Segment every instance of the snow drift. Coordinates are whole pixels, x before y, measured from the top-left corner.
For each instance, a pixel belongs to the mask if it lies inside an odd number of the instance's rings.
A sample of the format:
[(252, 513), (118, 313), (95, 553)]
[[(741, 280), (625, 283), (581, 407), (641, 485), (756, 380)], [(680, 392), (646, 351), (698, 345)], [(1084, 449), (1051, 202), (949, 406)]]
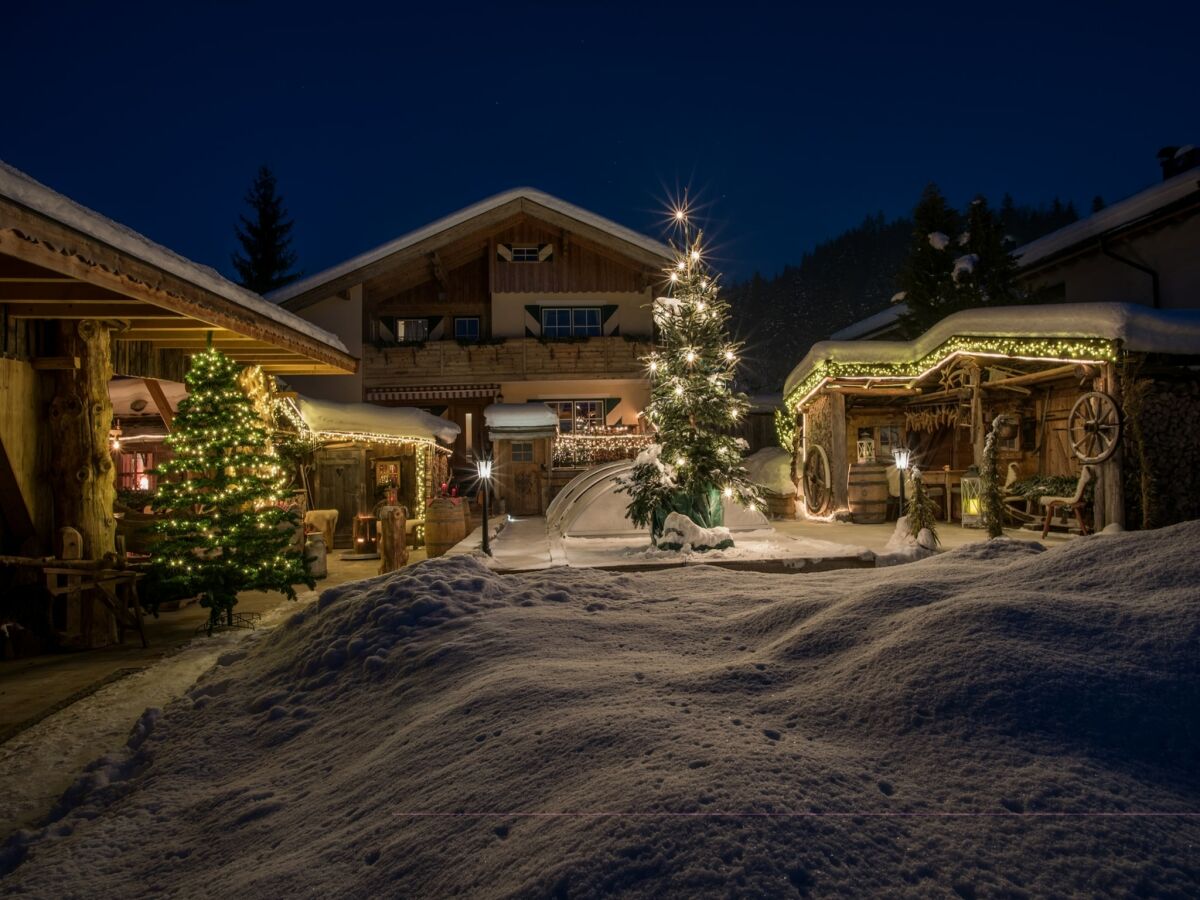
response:
[(792, 576), (759, 575), (705, 567), (632, 575), (576, 568), (500, 577), (467, 556), (431, 561), (382, 579), (341, 586), (246, 651), (230, 654), (180, 702), (143, 722), (124, 757), (108, 761), (64, 801), (56, 822), (7, 844), (0, 889), (24, 896), (570, 896), (780, 896), (844, 894), (901, 896), (1194, 895), (1199, 890), (1200, 732), (1199, 522), (1157, 532), (1095, 536), (1053, 549), (1007, 540), (972, 545), (903, 567)]

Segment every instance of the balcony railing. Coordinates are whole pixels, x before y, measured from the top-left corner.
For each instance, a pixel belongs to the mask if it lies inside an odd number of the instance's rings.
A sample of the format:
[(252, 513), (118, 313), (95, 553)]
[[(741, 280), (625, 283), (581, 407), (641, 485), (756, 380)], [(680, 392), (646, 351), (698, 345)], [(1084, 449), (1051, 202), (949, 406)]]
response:
[(410, 345), (365, 345), (363, 349), (364, 386), (422, 384), (437, 381), (460, 383), (482, 383), (500, 380), (529, 380), (567, 377), (644, 378), (645, 368), (642, 360), (652, 349), (651, 339), (608, 336), (565, 340), (543, 340), (535, 338), (511, 338), (493, 342), (463, 343), (453, 340), (442, 340)]

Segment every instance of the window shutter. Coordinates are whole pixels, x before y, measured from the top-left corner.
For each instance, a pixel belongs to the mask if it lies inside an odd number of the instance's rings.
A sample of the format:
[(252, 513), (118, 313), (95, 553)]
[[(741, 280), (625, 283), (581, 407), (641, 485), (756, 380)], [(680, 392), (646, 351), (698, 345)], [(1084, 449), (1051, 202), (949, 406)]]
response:
[(512, 261), (512, 253), (511, 246), (506, 244), (501, 244), (497, 243), (497, 257), (502, 260), (510, 262)]

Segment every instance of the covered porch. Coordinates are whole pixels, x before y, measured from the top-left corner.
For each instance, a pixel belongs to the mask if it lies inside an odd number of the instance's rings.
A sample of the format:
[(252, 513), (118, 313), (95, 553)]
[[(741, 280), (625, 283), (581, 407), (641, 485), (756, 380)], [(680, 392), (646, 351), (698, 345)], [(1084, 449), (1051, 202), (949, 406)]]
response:
[(353, 374), (358, 363), (337, 337), (283, 310), (183, 257), (45, 187), (17, 170), (0, 164), (0, 386), (6, 401), (0, 414), (0, 547), (6, 561), (0, 570), (6, 604), (0, 615), (11, 622), (33, 617), (56, 645), (99, 646), (115, 640), (118, 615), (95, 591), (79, 590), (51, 603), (34, 573), (40, 563), (68, 560), (81, 571), (81, 581), (100, 581), (125, 567), (117, 551), (114, 506), (119, 478), (119, 456), (113, 453), (114, 419), (110, 386), (118, 376), (141, 383), (160, 411), (171, 409), (162, 382), (182, 382), (190, 356), (211, 344), (247, 367), (259, 366), (267, 374)]

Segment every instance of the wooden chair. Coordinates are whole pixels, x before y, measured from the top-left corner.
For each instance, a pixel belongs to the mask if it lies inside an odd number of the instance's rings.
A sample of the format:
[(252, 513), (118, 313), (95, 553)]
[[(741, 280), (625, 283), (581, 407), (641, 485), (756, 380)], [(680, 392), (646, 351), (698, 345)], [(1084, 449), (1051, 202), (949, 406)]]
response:
[(1088, 483), (1095, 478), (1094, 466), (1084, 465), (1081, 469), (1074, 495), (1069, 497), (1042, 496), (1039, 501), (1045, 511), (1043, 524), (1042, 539), (1047, 536), (1054, 513), (1061, 508), (1069, 508), (1073, 510), (1082, 534), (1089, 534), (1090, 530), (1084, 520), (1082, 512), (1085, 505), (1083, 497)]

